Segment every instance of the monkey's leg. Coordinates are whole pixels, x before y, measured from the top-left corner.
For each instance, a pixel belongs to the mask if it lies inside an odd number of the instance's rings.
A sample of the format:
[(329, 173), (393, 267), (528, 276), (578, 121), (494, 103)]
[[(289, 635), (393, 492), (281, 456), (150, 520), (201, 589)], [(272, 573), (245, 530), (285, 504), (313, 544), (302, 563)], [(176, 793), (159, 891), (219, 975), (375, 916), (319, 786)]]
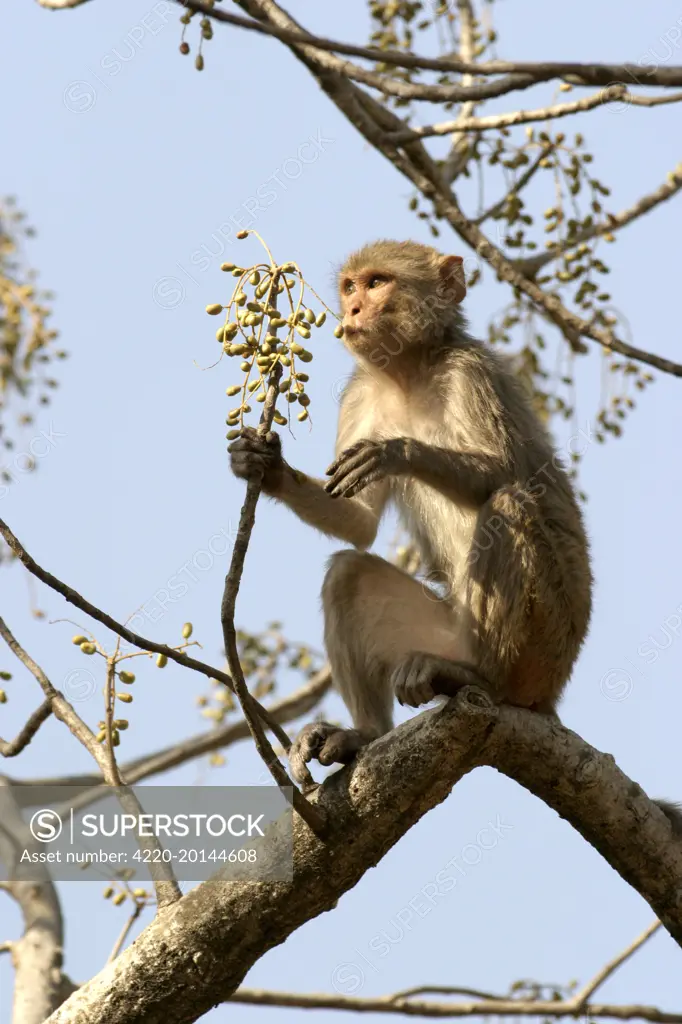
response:
[(325, 640), (334, 682), (351, 714), (354, 728), (346, 730), (324, 723), (314, 723), (304, 729), (293, 745), (290, 760), (295, 778), (300, 765), (315, 758), (324, 764), (350, 761), (360, 747), (393, 728), (392, 708), (396, 675), (407, 665), (422, 667), (413, 689), (411, 682), (399, 692), (401, 701), (415, 706), (429, 701), (439, 692), (429, 683), (437, 676), (452, 689), (471, 680), (470, 647), (450, 605), (436, 596), (431, 590), (396, 567), (376, 556), (352, 551), (342, 551), (332, 557), (322, 590), (325, 619)]

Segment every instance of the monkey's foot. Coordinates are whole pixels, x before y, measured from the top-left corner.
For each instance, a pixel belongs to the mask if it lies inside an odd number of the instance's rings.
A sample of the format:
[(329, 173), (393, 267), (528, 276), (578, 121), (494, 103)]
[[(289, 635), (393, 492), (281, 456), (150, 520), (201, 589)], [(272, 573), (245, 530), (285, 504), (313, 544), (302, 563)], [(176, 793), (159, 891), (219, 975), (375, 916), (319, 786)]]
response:
[(293, 743), (289, 752), (289, 763), (293, 777), (300, 785), (305, 779), (306, 764), (316, 758), (321, 764), (326, 766), (336, 763), (348, 764), (363, 745), (369, 741), (356, 729), (344, 729), (326, 722), (314, 722), (304, 727)]
[(465, 685), (476, 685), (488, 689), (486, 682), (479, 674), (474, 666), (461, 662), (453, 661), (426, 653), (416, 651), (407, 655), (393, 671), (391, 682), (397, 699), (400, 704), (415, 707), (428, 703), (440, 695), (452, 696)]

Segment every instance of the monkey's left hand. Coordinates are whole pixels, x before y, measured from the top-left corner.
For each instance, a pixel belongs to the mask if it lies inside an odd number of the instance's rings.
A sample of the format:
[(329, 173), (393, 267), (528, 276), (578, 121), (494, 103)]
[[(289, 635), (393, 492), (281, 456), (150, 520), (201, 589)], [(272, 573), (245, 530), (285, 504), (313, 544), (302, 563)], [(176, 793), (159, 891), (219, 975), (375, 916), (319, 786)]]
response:
[(374, 482), (409, 471), (408, 447), (409, 439), (403, 438), (394, 438), (382, 441), (362, 439), (343, 451), (325, 472), (332, 478), (325, 486), (325, 490), (333, 497), (352, 497)]

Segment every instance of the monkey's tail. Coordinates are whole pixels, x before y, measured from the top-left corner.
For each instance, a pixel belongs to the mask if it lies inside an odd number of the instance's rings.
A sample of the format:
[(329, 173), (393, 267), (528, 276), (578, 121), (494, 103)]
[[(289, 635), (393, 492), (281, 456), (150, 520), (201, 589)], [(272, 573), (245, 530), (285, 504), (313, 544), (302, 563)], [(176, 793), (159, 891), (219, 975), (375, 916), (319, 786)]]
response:
[(671, 823), (673, 833), (682, 839), (682, 805), (678, 803), (672, 802), (665, 800), (655, 800), (654, 802), (663, 812)]

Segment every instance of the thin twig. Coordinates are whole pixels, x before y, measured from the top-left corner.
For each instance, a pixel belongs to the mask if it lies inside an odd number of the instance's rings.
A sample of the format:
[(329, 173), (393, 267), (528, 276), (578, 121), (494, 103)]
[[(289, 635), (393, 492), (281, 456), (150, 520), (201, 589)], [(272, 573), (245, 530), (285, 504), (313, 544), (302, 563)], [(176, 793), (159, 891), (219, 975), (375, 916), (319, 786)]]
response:
[(652, 192), (643, 196), (631, 206), (601, 222), (579, 231), (573, 235), (569, 243), (565, 241), (561, 243), (557, 247), (533, 257), (516, 261), (516, 265), (525, 275), (534, 275), (547, 264), (557, 259), (565, 252), (590, 239), (603, 234), (612, 234), (621, 229), (678, 193), (682, 188), (682, 162), (668, 174), (668, 179)]
[(636, 64), (586, 64), (578, 62), (522, 62), (497, 60), (480, 63), (469, 62), (456, 58), (434, 58), (397, 51), (358, 46), (296, 30), (281, 28), (270, 23), (261, 22), (211, 7), (199, 0), (179, 0), (181, 5), (224, 23), (274, 37), (289, 45), (304, 45), (323, 50), (360, 57), (376, 63), (392, 64), (399, 67), (488, 76), (503, 75), (529, 75), (537, 81), (571, 77), (585, 84), (608, 85), (623, 82), (630, 85), (634, 83), (644, 86), (682, 86), (682, 65), (666, 68)]
[(10, 649), (36, 679), (50, 704), (55, 717), (63, 722), (93, 757), (103, 774), (106, 769), (106, 758), (92, 731), (62, 694), (53, 685), (43, 671), (32, 659), (15, 638), (2, 618), (0, 616), (0, 635), (5, 641)]
[(13, 741), (6, 741), (0, 738), (0, 754), (5, 757), (12, 757), (17, 755), (25, 749), (37, 732), (42, 724), (52, 713), (52, 703), (50, 699), (46, 699), (31, 715), (26, 723)]
[[(451, 148), (443, 164), (442, 173), (447, 184), (452, 184), (467, 166), (471, 152), (471, 144), (469, 138), (462, 134), (465, 130), (461, 128), (462, 124), (473, 119), (476, 103), (471, 100), (462, 104), (456, 120), (453, 122), (455, 137), (452, 141)], [(460, 24), (460, 59), (473, 64), (475, 51), (475, 17), (471, 0), (458, 0), (458, 8)], [(475, 80), (474, 76), (468, 73), (462, 76), (462, 86), (467, 87), (472, 85)]]
[[(2, 618), (0, 618), (0, 635), (15, 655), (33, 675), (43, 690), (56, 718), (63, 722), (93, 757), (101, 771), (105, 781), (115, 792), (124, 809), (139, 816), (143, 810), (133, 791), (126, 786), (114, 761), (113, 768), (106, 752), (98, 742), (96, 736), (62, 694), (53, 685), (43, 671), (33, 660), (15, 638)], [(180, 898), (182, 894), (169, 864), (152, 860), (152, 873), (159, 906), (164, 906)], [(156, 837), (138, 837), (142, 849), (162, 849)]]
[(117, 940), (106, 963), (111, 963), (119, 954), (134, 924), (140, 916), (145, 904), (141, 902), (136, 902), (135, 908), (124, 925), (122, 930)]
[(620, 102), (638, 106), (651, 106), (682, 101), (682, 93), (652, 98), (634, 96), (627, 91), (625, 85), (613, 85), (592, 95), (575, 101), (529, 110), (520, 110), (480, 117), (468, 117), (435, 124), (402, 129), (389, 137), (392, 144), (398, 144), (418, 138), (424, 138), (455, 133), (482, 132), (534, 122), (561, 118), (613, 103)]
[[(221, 620), (226, 654), (235, 689), (258, 752), (278, 785), (284, 788), (291, 788), (293, 806), (314, 832), (319, 832), (323, 829), (324, 821), (320, 814), (307, 800), (290, 778), (268, 740), (258, 715), (254, 714), (249, 699), (250, 695), (244, 677), (239, 658), (234, 620), (236, 603), (247, 551), (255, 520), (256, 508), (262, 485), (261, 480), (249, 480), (241, 513), (229, 569), (226, 577), (221, 609)], [(265, 437), (272, 424), (282, 371), (282, 363), (278, 360), (269, 378), (265, 402), (258, 429), (260, 435)], [(273, 270), (270, 288), (270, 305), (275, 304), (280, 275), (279, 270)]]
[[(172, 745), (122, 764), (121, 769), (129, 784), (133, 784), (142, 780), (184, 764), (197, 757), (223, 749), (251, 735), (246, 721), (242, 718), (210, 730), (201, 732), (177, 744)], [(305, 714), (315, 707), (331, 687), (331, 670), (327, 664), (311, 679), (292, 693), (272, 704), (268, 709), (271, 715), (279, 721), (291, 721)], [(31, 788), (43, 786), (67, 786), (85, 791), (99, 785), (99, 778), (93, 774), (80, 774), (39, 778), (28, 780), (9, 779), (20, 807), (31, 806)], [(78, 800), (78, 796), (72, 796), (72, 800)]]
[(105, 696), (105, 725), (106, 737), (105, 742), (109, 765), (109, 772), (116, 785), (120, 786), (124, 785), (117, 762), (113, 743), (114, 721), (115, 689), (116, 672), (115, 670), (116, 662), (114, 657), (107, 657)]
[(464, 995), (483, 1000), (503, 1000), (504, 996), (475, 989), (458, 987), (429, 985), (427, 986), (418, 986), (394, 993), (391, 997), (394, 1000), (408, 999), (417, 995), (429, 994), (450, 995)]
[[(31, 573), (52, 589), (61, 594), (65, 599), (133, 645), (147, 651), (163, 654), (170, 660), (212, 678), (218, 679), (233, 690), (233, 682), (230, 676), (221, 670), (192, 658), (184, 653), (166, 645), (149, 640), (134, 632), (89, 602), (76, 591), (37, 564), (4, 521), (0, 518), (0, 533), (14, 554)], [(290, 748), (291, 742), (285, 731), (259, 702), (249, 694), (249, 701), (286, 750)]]
[[(570, 1001), (505, 999), (497, 999), (466, 1002), (452, 1002), (420, 1001), (392, 996), (365, 998), (334, 994), (294, 993), (243, 988), (237, 990), (227, 1003), (306, 1009), (324, 1009), (366, 1013), (376, 1013), (440, 1019), (496, 1016), (500, 1017), (575, 1018), (575, 1012)], [(682, 1024), (682, 1013), (665, 1012), (656, 1007), (641, 1005), (588, 1004), (584, 1011), (586, 1017), (625, 1020), (640, 1018), (656, 1024)]]
[(655, 920), (647, 929), (624, 950), (601, 969), (590, 982), (571, 999), (576, 1014), (584, 1013), (589, 999), (597, 989), (657, 931), (661, 926), (661, 921)]
[(472, 219), (472, 223), (479, 225), (503, 209), (506, 204), (513, 195), (518, 195), (529, 182), (538, 170), (542, 161), (546, 159), (555, 149), (555, 143), (542, 148), (535, 161), (530, 164), (526, 170), (510, 188), (504, 196), (489, 207), (484, 212)]

